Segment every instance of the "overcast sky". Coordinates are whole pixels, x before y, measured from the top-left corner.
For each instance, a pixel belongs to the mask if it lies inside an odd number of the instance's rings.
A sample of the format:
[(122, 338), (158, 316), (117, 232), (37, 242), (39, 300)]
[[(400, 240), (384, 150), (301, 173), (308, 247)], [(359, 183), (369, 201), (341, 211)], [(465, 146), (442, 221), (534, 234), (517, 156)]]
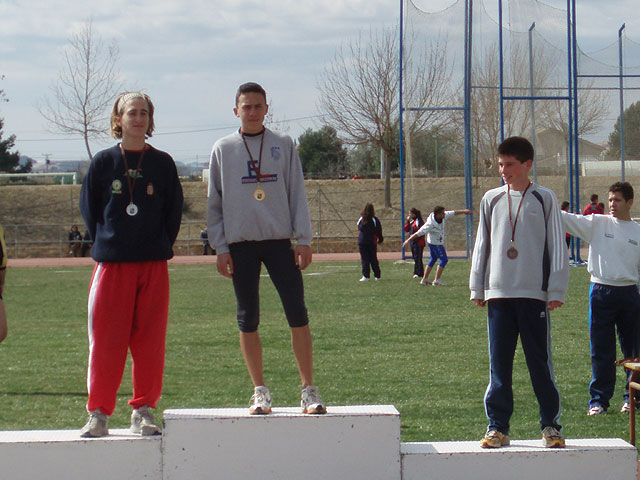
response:
[[(0, 84), (11, 102), (0, 104), (0, 117), (5, 119), (4, 133), (17, 135), (16, 149), (40, 162), (49, 153), (53, 161), (86, 159), (87, 155), (80, 138), (51, 134), (37, 109), (38, 102), (47, 94), (62, 65), (62, 53), (71, 35), (79, 31), (88, 19), (92, 18), (94, 31), (106, 41), (115, 39), (120, 47), (120, 74), (127, 89), (145, 89), (156, 105), (156, 133), (150, 141), (155, 147), (168, 151), (178, 162), (205, 161), (215, 140), (237, 128), (238, 123), (232, 111), (235, 90), (240, 83), (256, 80), (267, 89), (273, 115), (280, 128), (297, 138), (306, 128), (317, 128), (321, 125), (317, 110), (317, 78), (340, 44), (362, 31), (398, 23), (399, 0), (98, 0), (0, 0), (0, 74), (6, 77)], [(583, 50), (592, 51), (616, 41), (618, 28), (625, 22), (628, 37), (640, 43), (640, 21), (637, 14), (638, 0), (577, 0), (578, 40)], [(431, 13), (452, 5), (453, 0), (416, 0), (417, 5)], [(113, 139), (92, 142), (93, 152), (114, 144)], [(485, 0), (486, 8), (491, 15), (496, 12), (498, 0)], [(566, 0), (546, 0), (549, 5), (566, 8)]]

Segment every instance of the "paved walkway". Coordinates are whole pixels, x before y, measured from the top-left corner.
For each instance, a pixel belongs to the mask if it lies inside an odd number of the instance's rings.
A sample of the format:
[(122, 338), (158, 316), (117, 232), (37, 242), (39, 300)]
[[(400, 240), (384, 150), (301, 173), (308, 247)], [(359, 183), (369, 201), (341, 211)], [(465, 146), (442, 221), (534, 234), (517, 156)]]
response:
[[(91, 257), (64, 257), (62, 258), (30, 258), (16, 259), (8, 258), (8, 268), (35, 267), (60, 267), (83, 266), (91, 266), (96, 263)], [(313, 262), (342, 261), (359, 261), (360, 257), (358, 252), (352, 252), (350, 253), (341, 253), (313, 254)], [(216, 264), (216, 256), (196, 256), (176, 256), (168, 262), (171, 264)], [(401, 260), (401, 252), (379, 252), (377, 257), (381, 260)], [(451, 256), (459, 252), (450, 252)], [(407, 260), (411, 260), (410, 256)]]

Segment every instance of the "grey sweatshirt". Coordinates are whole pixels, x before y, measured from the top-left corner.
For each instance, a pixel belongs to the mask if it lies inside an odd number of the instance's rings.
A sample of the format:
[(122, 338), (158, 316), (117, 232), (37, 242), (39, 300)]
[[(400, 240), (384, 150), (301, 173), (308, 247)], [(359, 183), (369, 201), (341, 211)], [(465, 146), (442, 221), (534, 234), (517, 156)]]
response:
[[(511, 259), (506, 256), (511, 244), (512, 229), (510, 224), (507, 194), (507, 185), (487, 191), (481, 202), (477, 234), (472, 259), (470, 278), (471, 299), (528, 298), (546, 301), (564, 301), (569, 279), (568, 266), (568, 255), (565, 240), (565, 234), (555, 194), (551, 190), (533, 183), (529, 188), (524, 198), (516, 226), (514, 245), (518, 252), (517, 258)], [(511, 215), (514, 222), (523, 192), (511, 191)]]
[[(292, 140), (289, 136), (265, 129), (260, 172), (262, 176), (260, 187), (265, 193), (265, 199), (258, 202), (253, 196), (258, 185), (256, 173), (252, 167), (249, 155), (239, 132), (223, 137), (213, 145), (210, 162), (207, 214), (208, 239), (218, 253), (227, 253), (229, 244), (244, 241), (257, 241), (295, 238), (298, 244), (311, 245), (312, 231), (301, 163)], [(262, 136), (244, 136), (256, 166), (259, 162)]]

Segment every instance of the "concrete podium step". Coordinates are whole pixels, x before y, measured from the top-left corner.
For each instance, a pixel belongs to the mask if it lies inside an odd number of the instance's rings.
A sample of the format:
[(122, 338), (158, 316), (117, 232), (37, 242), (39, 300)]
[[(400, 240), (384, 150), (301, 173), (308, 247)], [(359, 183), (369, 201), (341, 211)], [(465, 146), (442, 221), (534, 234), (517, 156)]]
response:
[(0, 478), (8, 480), (30, 480), (43, 479), (78, 480), (82, 479), (101, 480), (130, 480), (139, 479), (162, 480), (161, 436), (143, 437), (132, 435), (128, 429), (110, 429), (110, 436), (98, 439), (84, 439), (79, 437), (79, 429), (73, 430), (13, 431), (0, 431)]
[(250, 416), (247, 408), (217, 409), (171, 409), (164, 412), (164, 431), (162, 436), (150, 437), (137, 436), (124, 429), (111, 429), (108, 437), (96, 439), (81, 439), (78, 430), (26, 431), (0, 431), (0, 479), (17, 480), (52, 479), (77, 480), (212, 480), (274, 479), (283, 480), (427, 480), (514, 479), (521, 480), (560, 479), (638, 480), (638, 457), (636, 448), (621, 439), (567, 439), (566, 449), (546, 449), (541, 446), (541, 440), (512, 440), (511, 446), (493, 450), (480, 449), (479, 441), (464, 442), (400, 443), (400, 416), (395, 407), (388, 405), (360, 406), (329, 406), (327, 415), (304, 415), (297, 408), (275, 408), (272, 414), (264, 416)]
[(229, 409), (165, 410), (164, 415), (163, 462), (164, 480), (232, 479), (236, 480), (260, 478), (266, 480), (299, 479), (400, 480), (400, 414), (392, 405), (329, 407), (326, 415), (304, 415), (299, 408), (274, 408), (272, 414), (263, 416), (250, 416), (247, 408)]
[(581, 480), (589, 479), (638, 480), (638, 458), (636, 448), (621, 439), (566, 439), (566, 449), (550, 449), (542, 447), (540, 438), (534, 440), (512, 440), (510, 446), (497, 449), (481, 449), (479, 441), (463, 442), (405, 443), (401, 445), (402, 468), (402, 480), (467, 480), (471, 479), (512, 480), (546, 479)]

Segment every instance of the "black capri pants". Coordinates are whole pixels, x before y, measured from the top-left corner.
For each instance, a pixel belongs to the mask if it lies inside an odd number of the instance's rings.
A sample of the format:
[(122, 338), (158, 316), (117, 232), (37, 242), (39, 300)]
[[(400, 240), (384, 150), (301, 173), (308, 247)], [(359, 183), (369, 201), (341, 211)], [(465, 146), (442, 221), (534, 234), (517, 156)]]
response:
[(249, 333), (257, 331), (259, 323), (259, 284), (261, 268), (263, 262), (281, 299), (285, 314), (290, 327), (301, 327), (308, 324), (308, 315), (304, 300), (304, 290), (301, 272), (296, 264), (292, 245), (289, 239), (279, 240), (249, 241), (230, 244), (229, 248), (233, 264), (233, 284), (237, 301), (237, 318), (240, 331)]

